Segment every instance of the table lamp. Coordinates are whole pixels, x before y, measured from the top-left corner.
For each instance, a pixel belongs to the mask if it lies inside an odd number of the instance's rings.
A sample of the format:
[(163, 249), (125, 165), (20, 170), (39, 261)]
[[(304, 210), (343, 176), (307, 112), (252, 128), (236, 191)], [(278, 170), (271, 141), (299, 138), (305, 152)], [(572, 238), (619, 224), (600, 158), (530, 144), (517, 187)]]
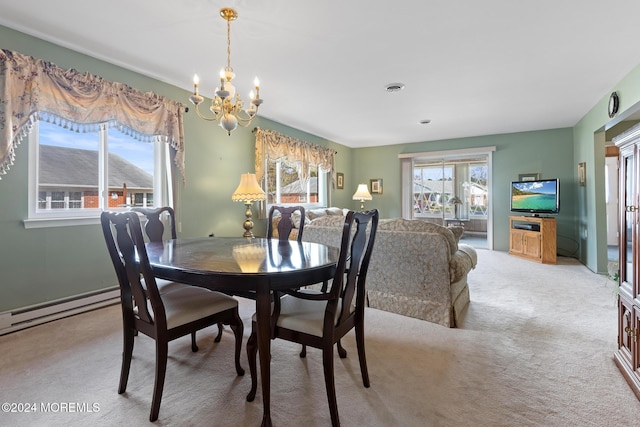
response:
[(266, 194), (259, 185), (255, 174), (247, 173), (241, 175), (240, 183), (232, 195), (232, 200), (243, 202), (246, 207), (245, 215), (246, 217), (243, 226), (245, 230), (243, 237), (252, 238), (254, 237), (252, 230), (253, 226), (251, 206), (254, 201), (262, 201), (266, 199)]
[(363, 210), (364, 212), (364, 201), (367, 200), (372, 200), (372, 196), (369, 192), (366, 184), (359, 184), (357, 189), (353, 196), (353, 200), (359, 200), (361, 204), (360, 208), (362, 212)]
[(455, 219), (458, 219), (458, 205), (460, 205), (463, 203), (461, 199), (459, 197), (455, 196), (454, 196), (450, 198), (448, 202), (454, 205), (454, 215)]

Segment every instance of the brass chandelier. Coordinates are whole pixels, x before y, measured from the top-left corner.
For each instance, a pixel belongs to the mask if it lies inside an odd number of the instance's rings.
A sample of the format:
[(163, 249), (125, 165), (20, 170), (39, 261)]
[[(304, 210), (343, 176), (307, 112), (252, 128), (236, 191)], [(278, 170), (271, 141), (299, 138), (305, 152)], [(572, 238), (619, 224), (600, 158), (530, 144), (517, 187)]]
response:
[(219, 125), (228, 132), (228, 136), (239, 124), (244, 127), (248, 126), (257, 113), (259, 107), (263, 101), (259, 96), (259, 82), (256, 76), (254, 81), (255, 93), (251, 90), (250, 97), (250, 105), (248, 109), (244, 110), (244, 102), (237, 93), (232, 81), (235, 75), (230, 63), (230, 22), (237, 19), (238, 15), (234, 9), (230, 8), (222, 8), (220, 11), (220, 16), (227, 21), (227, 64), (225, 68), (220, 71), (220, 86), (216, 88), (215, 95), (209, 108), (214, 116), (206, 116), (199, 111), (199, 105), (203, 102), (204, 98), (198, 93), (199, 80), (198, 76), (194, 74), (194, 92), (189, 99), (195, 106), (196, 111), (199, 117), (208, 121), (218, 121)]

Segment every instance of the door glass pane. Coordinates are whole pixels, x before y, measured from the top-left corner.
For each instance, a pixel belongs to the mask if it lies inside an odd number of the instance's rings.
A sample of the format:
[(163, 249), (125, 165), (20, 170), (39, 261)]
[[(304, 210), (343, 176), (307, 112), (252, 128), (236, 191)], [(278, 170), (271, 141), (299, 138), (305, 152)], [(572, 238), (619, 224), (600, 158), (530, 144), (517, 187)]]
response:
[[(633, 279), (633, 256), (632, 252), (633, 248), (633, 220), (634, 212), (630, 211), (630, 209), (625, 209), (625, 225), (624, 229), (626, 246), (625, 251), (625, 257), (626, 261), (625, 266), (624, 280), (631, 283)], [(633, 156), (629, 156), (625, 158), (624, 164), (625, 182), (625, 206), (629, 207), (634, 205), (633, 194), (634, 196), (634, 183), (633, 179), (634, 173)]]
[(444, 217), (442, 215), (453, 216), (453, 207), (447, 202), (453, 195), (453, 166), (439, 163), (431, 165), (415, 165), (413, 172), (413, 179), (414, 187), (413, 191), (414, 205), (414, 217)]

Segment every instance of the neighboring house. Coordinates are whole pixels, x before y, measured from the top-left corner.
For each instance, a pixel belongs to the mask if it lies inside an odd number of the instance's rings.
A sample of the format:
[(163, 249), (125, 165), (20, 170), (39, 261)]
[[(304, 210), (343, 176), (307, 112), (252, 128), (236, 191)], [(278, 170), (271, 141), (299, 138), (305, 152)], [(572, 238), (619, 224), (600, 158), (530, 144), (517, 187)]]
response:
[[(282, 203), (316, 203), (318, 200), (318, 188), (317, 177), (310, 177), (306, 180), (297, 180), (281, 188), (280, 192), (282, 197), (280, 199)], [(307, 182), (309, 182), (309, 192), (307, 192)]]
[[(97, 151), (47, 145), (40, 145), (39, 157), (38, 198), (38, 209), (86, 209), (99, 208), (98, 179), (98, 155)], [(108, 204), (110, 208), (131, 205), (153, 205), (153, 176), (114, 153), (109, 153), (108, 187), (110, 196)]]

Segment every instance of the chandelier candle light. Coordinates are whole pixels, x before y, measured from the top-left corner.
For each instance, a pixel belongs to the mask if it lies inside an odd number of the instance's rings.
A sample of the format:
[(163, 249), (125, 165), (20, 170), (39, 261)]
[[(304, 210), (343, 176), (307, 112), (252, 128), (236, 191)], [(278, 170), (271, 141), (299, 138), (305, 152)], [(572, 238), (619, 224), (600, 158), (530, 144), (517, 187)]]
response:
[(255, 174), (247, 173), (241, 175), (240, 183), (232, 195), (232, 200), (243, 202), (246, 208), (245, 214), (246, 218), (243, 226), (245, 230), (243, 237), (252, 238), (254, 237), (252, 230), (253, 226), (251, 206), (254, 201), (262, 201), (266, 200), (266, 194), (259, 185)]
[(220, 86), (216, 88), (214, 97), (211, 104), (210, 109), (214, 115), (213, 117), (203, 115), (199, 110), (199, 104), (203, 102), (204, 98), (198, 92), (199, 82), (198, 75), (194, 75), (194, 92), (189, 99), (195, 106), (196, 112), (200, 118), (209, 121), (218, 121), (220, 126), (228, 132), (228, 136), (239, 124), (244, 127), (248, 126), (257, 113), (259, 107), (263, 101), (259, 95), (259, 81), (257, 76), (254, 81), (255, 93), (250, 91), (250, 105), (248, 109), (244, 110), (244, 102), (237, 93), (232, 81), (235, 76), (233, 69), (230, 64), (230, 22), (237, 19), (238, 15), (234, 9), (230, 8), (224, 8), (220, 10), (220, 16), (227, 21), (227, 64), (225, 68), (220, 71)]
[(355, 192), (353, 196), (353, 200), (359, 200), (361, 204), (360, 209), (362, 211), (364, 211), (364, 201), (367, 200), (372, 200), (372, 196), (369, 192), (366, 184), (359, 184), (356, 192)]

